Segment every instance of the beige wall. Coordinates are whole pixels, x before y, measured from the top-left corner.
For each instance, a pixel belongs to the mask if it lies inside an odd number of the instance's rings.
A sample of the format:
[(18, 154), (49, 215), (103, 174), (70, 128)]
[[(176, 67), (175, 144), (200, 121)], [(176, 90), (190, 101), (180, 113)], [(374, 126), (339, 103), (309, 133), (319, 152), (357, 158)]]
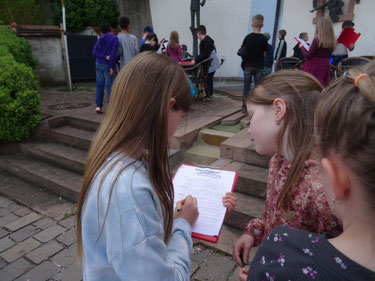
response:
[[(252, 4), (252, 0), (237, 0), (233, 1), (225, 0), (208, 0), (205, 5), (201, 10), (201, 24), (205, 25), (207, 29), (207, 33), (214, 39), (219, 59), (224, 58), (225, 62), (215, 75), (217, 77), (238, 77), (240, 68), (240, 57), (235, 55), (248, 31), (250, 13)], [(188, 45), (188, 51), (192, 54), (192, 36), (189, 28), (191, 24), (190, 13), (190, 0), (150, 0), (152, 20), (154, 29), (160, 40), (164, 37), (168, 39), (169, 35), (172, 30), (177, 30), (180, 36), (180, 43)]]
[[(294, 36), (298, 37), (299, 33), (304, 32), (309, 32), (309, 41), (311, 42), (313, 38), (315, 30), (315, 25), (311, 23), (315, 14), (313, 14), (308, 11), (312, 9), (312, 1), (290, 0), (285, 0), (283, 10), (282, 20), (280, 28), (286, 30), (287, 32), (286, 40), (288, 44), (288, 51), (287, 55), (289, 56), (293, 55), (293, 47), (296, 43)], [(375, 55), (375, 1), (371, 0), (362, 0), (360, 4), (355, 4), (354, 19), (356, 32), (360, 32), (362, 35), (357, 41), (355, 50), (349, 54), (350, 56), (371, 55)], [(335, 33), (338, 34), (341, 30), (342, 21), (334, 24)]]

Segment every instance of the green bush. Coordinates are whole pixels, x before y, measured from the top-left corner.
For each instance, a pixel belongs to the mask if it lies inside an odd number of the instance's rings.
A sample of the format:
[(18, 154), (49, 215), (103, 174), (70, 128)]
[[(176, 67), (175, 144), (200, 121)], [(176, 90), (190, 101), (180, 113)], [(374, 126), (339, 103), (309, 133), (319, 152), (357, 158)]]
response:
[(4, 142), (24, 139), (29, 136), (33, 129), (40, 123), (41, 119), (39, 84), (32, 69), (24, 64), (15, 61), (12, 55), (6, 55), (4, 52), (5, 48), (0, 46), (0, 133), (0, 142)]
[(20, 24), (29, 24), (33, 25), (38, 24), (44, 24), (45, 16), (43, 10), (39, 4), (34, 0), (0, 0), (0, 18), (3, 23), (9, 25), (13, 22)]
[(0, 46), (6, 47), (8, 49), (9, 53), (13, 55), (14, 59), (18, 62), (25, 64), (30, 67), (35, 68), (37, 61), (33, 58), (32, 53), (32, 49), (30, 44), (25, 38), (17, 37), (15, 33), (10, 29), (6, 27), (0, 27)]
[[(82, 30), (88, 26), (99, 26), (102, 22), (106, 21), (112, 26), (117, 26), (118, 22), (119, 12), (115, 0), (65, 0), (66, 20), (66, 26), (67, 30), (76, 31)], [(56, 25), (59, 25), (62, 21), (61, 0), (53, 0), (52, 4), (51, 4), (53, 12), (54, 21)]]

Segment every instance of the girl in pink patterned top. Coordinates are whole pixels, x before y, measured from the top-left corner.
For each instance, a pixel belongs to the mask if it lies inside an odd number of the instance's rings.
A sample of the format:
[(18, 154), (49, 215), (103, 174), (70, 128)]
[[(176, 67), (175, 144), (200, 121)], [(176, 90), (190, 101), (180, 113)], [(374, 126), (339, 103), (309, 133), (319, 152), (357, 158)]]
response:
[(259, 83), (249, 96), (247, 104), (247, 108), (251, 121), (249, 129), (250, 137), (258, 154), (274, 155), (270, 161), (267, 188), (267, 197), (262, 219), (254, 219), (249, 222), (240, 238), (233, 245), (233, 258), (241, 266), (241, 254), (247, 265), (250, 249), (254, 246), (258, 246), (274, 227), (280, 225), (288, 225), (319, 233), (326, 232), (334, 236), (340, 234), (342, 230), (341, 225), (330, 209), (320, 180), (318, 163), (313, 156), (314, 144), (313, 131), (314, 110), (323, 87), (318, 80), (308, 73), (295, 70), (282, 70), (266, 77)]
[(181, 46), (179, 43), (179, 35), (177, 31), (172, 31), (170, 35), (170, 38), (167, 47), (166, 51), (166, 55), (167, 55), (173, 59), (177, 62), (183, 61), (182, 60), (182, 51)]

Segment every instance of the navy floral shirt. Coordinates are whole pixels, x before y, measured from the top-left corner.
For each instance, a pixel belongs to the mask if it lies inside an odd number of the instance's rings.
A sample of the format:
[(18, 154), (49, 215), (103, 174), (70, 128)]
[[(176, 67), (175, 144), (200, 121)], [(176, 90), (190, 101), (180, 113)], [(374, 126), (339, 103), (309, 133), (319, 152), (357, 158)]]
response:
[(302, 281), (306, 280), (311, 281), (315, 280), (324, 281), (329, 281), (333, 280), (338, 281), (344, 280), (367, 281), (375, 280), (375, 273), (367, 269), (356, 263), (337, 250), (333, 245), (329, 243), (325, 234), (317, 234), (287, 226), (278, 226), (273, 229), (260, 246), (249, 270), (247, 281)]

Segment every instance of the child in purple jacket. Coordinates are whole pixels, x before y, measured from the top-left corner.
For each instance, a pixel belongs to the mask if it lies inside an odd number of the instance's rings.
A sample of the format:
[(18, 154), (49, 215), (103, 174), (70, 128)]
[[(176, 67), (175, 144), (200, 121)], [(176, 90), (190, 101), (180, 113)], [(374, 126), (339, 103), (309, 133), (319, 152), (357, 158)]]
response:
[(116, 67), (117, 53), (119, 42), (117, 36), (110, 33), (111, 29), (110, 25), (107, 23), (101, 23), (100, 29), (102, 34), (96, 43), (92, 54), (96, 57), (96, 113), (102, 113), (104, 89), (105, 88), (107, 92), (108, 102), (109, 102), (111, 87), (116, 74)]
[(182, 60), (182, 51), (181, 46), (179, 43), (179, 35), (177, 31), (172, 31), (170, 35), (170, 38), (167, 47), (166, 51), (166, 55), (167, 55), (173, 59), (177, 62), (183, 61)]

